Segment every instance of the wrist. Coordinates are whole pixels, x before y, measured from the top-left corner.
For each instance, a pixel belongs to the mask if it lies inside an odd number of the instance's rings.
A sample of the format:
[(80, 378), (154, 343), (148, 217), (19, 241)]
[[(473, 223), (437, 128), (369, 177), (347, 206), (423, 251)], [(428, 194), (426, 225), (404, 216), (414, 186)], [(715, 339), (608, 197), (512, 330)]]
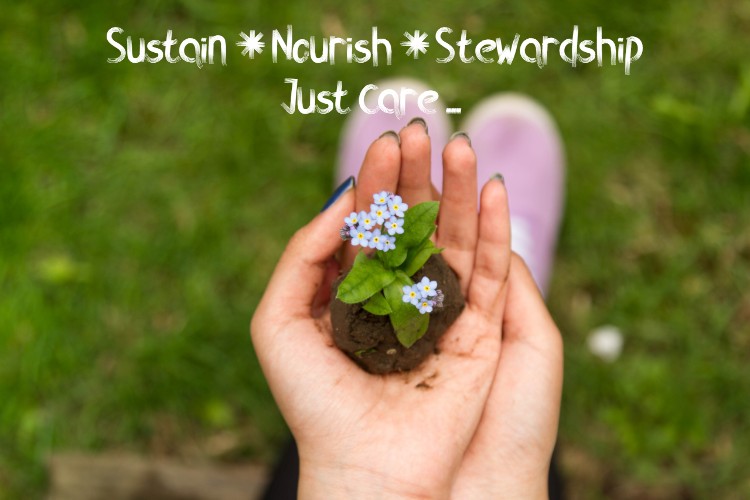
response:
[(324, 499), (328, 500), (356, 498), (366, 500), (372, 498), (415, 499), (440, 499), (449, 497), (449, 488), (437, 488), (433, 485), (419, 479), (409, 480), (394, 477), (363, 467), (357, 467), (346, 464), (323, 464), (311, 462), (300, 458), (300, 472), (298, 492), (298, 498), (307, 500)]

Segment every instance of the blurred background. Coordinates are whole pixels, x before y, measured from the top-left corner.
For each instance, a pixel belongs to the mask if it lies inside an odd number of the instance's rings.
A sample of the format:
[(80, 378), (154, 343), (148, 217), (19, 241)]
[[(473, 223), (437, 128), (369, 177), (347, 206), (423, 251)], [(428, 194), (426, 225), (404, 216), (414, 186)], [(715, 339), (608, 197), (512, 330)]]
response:
[[(0, 436), (0, 499), (43, 497), (48, 488), (47, 459), (67, 449), (89, 453), (128, 452), (145, 456), (224, 464), (272, 462), (287, 433), (257, 364), (247, 332), (249, 320), (283, 246), (295, 229), (313, 217), (330, 194), (342, 115), (287, 115), (279, 105), (288, 99), (287, 77), (297, 77), (306, 88), (331, 89), (342, 79), (351, 99), (363, 86), (385, 76), (406, 75), (429, 81), (445, 105), (469, 108), (483, 97), (503, 89), (527, 93), (546, 105), (558, 122), (568, 150), (567, 205), (549, 303), (566, 341), (565, 388), (560, 431), (559, 462), (574, 498), (750, 498), (750, 288), (750, 3), (726, 0), (641, 3), (632, 7), (591, 0), (566, 0), (542, 5), (520, 1), (431, 2), (425, 8), (396, 0), (367, 6), (323, 0), (314, 6), (297, 0), (282, 2), (173, 0), (92, 2), (0, 1)], [(601, 25), (607, 37), (638, 35), (646, 48), (627, 77), (620, 67), (572, 67), (553, 57), (544, 69), (519, 61), (510, 66), (434, 62), (434, 56), (409, 61), (397, 45), (406, 30), (467, 29), (472, 38), (570, 36), (574, 24), (589, 39)], [(251, 62), (234, 45), (240, 31), (282, 29), (291, 22), (297, 36), (347, 35), (367, 39), (373, 25), (395, 45), (393, 66), (272, 64), (269, 53)], [(116, 53), (104, 37), (112, 25), (137, 38), (162, 39), (170, 28), (177, 39), (222, 34), (228, 41), (227, 66), (107, 63)], [(621, 352), (592, 349), (592, 332), (607, 324), (623, 342)]]

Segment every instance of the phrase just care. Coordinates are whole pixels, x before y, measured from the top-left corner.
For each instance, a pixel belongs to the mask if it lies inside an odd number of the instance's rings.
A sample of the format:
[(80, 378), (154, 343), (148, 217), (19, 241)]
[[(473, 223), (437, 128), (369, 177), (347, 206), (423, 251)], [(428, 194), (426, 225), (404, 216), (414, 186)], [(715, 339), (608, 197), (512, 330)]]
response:
[[(573, 67), (594, 62), (601, 67), (607, 59), (611, 66), (621, 65), (626, 75), (630, 74), (632, 63), (638, 60), (643, 52), (643, 45), (640, 39), (634, 36), (605, 39), (601, 26), (596, 28), (596, 36), (591, 39), (581, 38), (578, 26), (574, 26), (571, 37), (561, 40), (547, 36), (521, 39), (518, 33), (511, 39), (492, 38), (473, 41), (464, 29), (459, 34), (447, 27), (438, 28), (431, 39), (417, 51), (412, 46), (407, 53), (435, 58), (435, 63), (444, 64), (454, 61), (465, 64), (510, 65), (519, 60), (542, 68), (548, 64), (550, 56), (559, 58)], [(249, 53), (251, 59), (263, 57), (263, 52), (270, 52), (273, 63), (284, 60), (296, 63), (334, 64), (339, 63), (371, 64), (376, 67), (382, 62), (391, 66), (394, 48), (389, 40), (379, 36), (377, 27), (372, 27), (370, 39), (358, 39), (329, 36), (318, 40), (314, 35), (307, 38), (295, 38), (292, 26), (287, 26), (287, 31), (273, 30), (267, 43), (257, 35), (252, 44), (241, 42), (235, 45), (246, 47), (242, 55)], [(135, 40), (121, 28), (113, 27), (107, 32), (106, 40), (118, 53), (106, 61), (114, 64), (126, 61), (133, 63), (189, 63), (197, 66), (212, 65), (220, 58), (222, 65), (226, 65), (227, 41), (222, 35), (216, 35), (200, 38), (174, 38), (170, 29), (163, 40), (139, 38)], [(342, 102), (348, 92), (338, 80), (335, 90), (304, 89), (296, 78), (285, 78), (284, 83), (289, 85), (289, 100), (280, 104), (288, 114), (325, 114), (335, 111), (340, 114), (347, 114), (352, 110)], [(406, 96), (418, 94), (415, 90), (408, 88), (379, 90), (375, 84), (368, 84), (359, 91), (358, 104), (365, 113), (373, 114), (380, 111), (398, 115), (405, 114)], [(437, 112), (432, 106), (440, 99), (437, 91), (429, 90), (417, 95), (417, 106), (425, 113)], [(377, 103), (377, 107), (368, 107), (367, 102)], [(377, 95), (377, 100), (372, 99), (371, 92)]]

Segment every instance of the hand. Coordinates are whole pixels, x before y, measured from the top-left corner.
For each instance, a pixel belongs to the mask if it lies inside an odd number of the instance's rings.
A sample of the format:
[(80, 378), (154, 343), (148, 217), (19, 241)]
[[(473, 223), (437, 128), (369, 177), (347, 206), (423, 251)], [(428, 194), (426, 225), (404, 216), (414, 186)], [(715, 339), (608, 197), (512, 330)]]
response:
[[(547, 498), (549, 464), (556, 439), (562, 386), (562, 341), (558, 330), (548, 312), (529, 270), (521, 258), (513, 254), (508, 281), (507, 297), (502, 322), (501, 354), (490, 393), (478, 427), (467, 450), (453, 486), (452, 497), (457, 499), (492, 498)], [(443, 255), (458, 275), (464, 291), (475, 285), (472, 272), (477, 263), (473, 244), (476, 240), (476, 158), (468, 143), (459, 136), (448, 144), (443, 153), (444, 178), (436, 245), (445, 248)], [(399, 179), (407, 178), (410, 192), (421, 201), (429, 194), (435, 201), (440, 198), (430, 182), (429, 148), (423, 138), (407, 128), (402, 133), (402, 157), (411, 159), (410, 163), (403, 162)], [(357, 193), (377, 190), (368, 175), (359, 184)]]
[[(364, 208), (376, 189), (398, 192), (409, 205), (432, 198), (429, 176), (429, 139), (418, 123), (401, 131), (401, 149), (393, 138), (386, 135), (372, 144), (363, 164), (356, 195), (350, 191), (295, 234), (281, 258), (252, 321), (251, 329), (255, 349), (276, 401), (298, 443), (301, 464), (300, 496), (361, 498), (387, 496), (448, 498), (465, 452), (477, 429), (497, 368), (501, 342), (501, 326), (511, 254), (508, 209), (504, 184), (494, 179), (483, 188), (480, 211), (477, 215), (476, 169), (471, 167), (472, 152), (467, 141), (453, 140), (445, 150), (446, 191), (442, 201), (437, 244), (446, 248), (444, 257), (459, 276), (467, 306), (440, 342), (441, 353), (428, 359), (420, 368), (407, 374), (376, 376), (364, 372), (332, 344), (330, 318), (320, 301), (337, 266), (331, 258), (342, 245), (337, 233), (343, 218), (359, 205)], [(430, 391), (415, 387), (429, 377)]]
[[(529, 270), (521, 258), (513, 253), (508, 282), (507, 299), (503, 315), (501, 353), (491, 390), (481, 420), (464, 458), (452, 491), (452, 498), (547, 498), (549, 464), (556, 439), (563, 377), (562, 341), (558, 330), (548, 312)], [(444, 178), (436, 245), (445, 248), (443, 255), (458, 275), (464, 292), (472, 285), (472, 271), (477, 264), (473, 244), (476, 240), (476, 158), (467, 141), (459, 136), (448, 144), (443, 153)], [(438, 201), (439, 195), (430, 182), (429, 144), (410, 127), (401, 132), (402, 158), (410, 158), (409, 162), (402, 160), (399, 188), (406, 183), (410, 195), (423, 202), (427, 196)], [(357, 195), (377, 190), (375, 179), (384, 177), (385, 172), (371, 175), (363, 169)]]
[(521, 258), (514, 254), (511, 263), (506, 305), (502, 329), (501, 355), (490, 393), (479, 425), (467, 451), (453, 487), (453, 499), (489, 498), (548, 498), (548, 476), (550, 460), (556, 440), (563, 378), (563, 352), (561, 336), (550, 315), (531, 275)]

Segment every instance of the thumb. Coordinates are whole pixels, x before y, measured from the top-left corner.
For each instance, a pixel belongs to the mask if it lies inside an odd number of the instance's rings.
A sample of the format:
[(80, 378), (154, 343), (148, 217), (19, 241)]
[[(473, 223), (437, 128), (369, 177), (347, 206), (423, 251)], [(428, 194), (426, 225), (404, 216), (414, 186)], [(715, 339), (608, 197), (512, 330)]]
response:
[(318, 290), (324, 281), (329, 260), (342, 245), (338, 230), (343, 224), (343, 219), (354, 209), (354, 181), (351, 177), (340, 187), (321, 213), (305, 226), (298, 230), (290, 240), (277, 265), (258, 308), (259, 311), (283, 311), (285, 316), (291, 318), (310, 318), (312, 306)]

